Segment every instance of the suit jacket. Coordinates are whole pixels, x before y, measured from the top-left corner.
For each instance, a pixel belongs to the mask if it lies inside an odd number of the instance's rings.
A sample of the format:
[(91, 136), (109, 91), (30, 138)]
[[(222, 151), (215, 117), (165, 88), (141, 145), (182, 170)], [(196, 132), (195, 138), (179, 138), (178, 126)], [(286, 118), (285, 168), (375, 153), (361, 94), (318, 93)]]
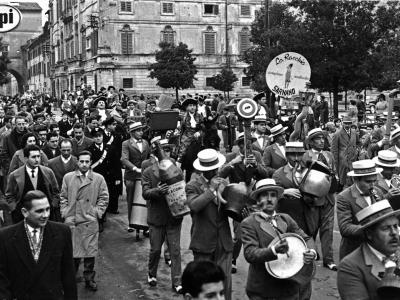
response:
[[(265, 266), (265, 262), (272, 261), (277, 259), (269, 246), (272, 241), (277, 235), (272, 225), (265, 220), (259, 213), (254, 213), (242, 221), (241, 226), (242, 237), (244, 257), (250, 265), (249, 266), (248, 276), (247, 280), (246, 291), (264, 298), (276, 298), (293, 295), (297, 293), (299, 288), (297, 284), (290, 280), (278, 279), (270, 275), (267, 271)], [(314, 248), (312, 241), (299, 227), (293, 219), (288, 214), (277, 214), (276, 218), (277, 226), (282, 233), (290, 232), (300, 235), (309, 244), (309, 248)]]
[(266, 148), (269, 144), (269, 139), (267, 135), (264, 135), (263, 140), (263, 142), (261, 146), (258, 140), (255, 140), (252, 144), (252, 148), (253, 150), (258, 152), (262, 155), (263, 155)]
[(125, 168), (125, 180), (130, 180), (132, 181), (141, 179), (141, 173), (131, 170), (135, 166), (140, 169), (143, 161), (149, 157), (150, 153), (150, 147), (147, 141), (143, 139), (142, 142), (142, 153), (139, 149), (135, 141), (131, 137), (131, 139), (124, 141), (122, 144), (121, 162)]
[(65, 164), (62, 160), (61, 156), (57, 156), (49, 161), (49, 165), (48, 166), (53, 172), (56, 178), (59, 187), (63, 186), (62, 185), (62, 181), (65, 174), (73, 171), (76, 170), (77, 166), (77, 159), (75, 156), (71, 156), (71, 158), (67, 164)]
[(352, 167), (351, 162), (358, 159), (355, 157), (354, 159), (350, 159), (348, 149), (349, 146), (355, 146), (358, 142), (358, 134), (351, 130), (352, 138), (348, 135), (344, 128), (339, 129), (334, 135), (332, 140), (331, 151), (332, 152), (338, 174), (340, 184), (346, 184), (346, 180), (348, 182), (347, 172), (349, 172)]
[(68, 138), (68, 136), (67, 132), (72, 129), (73, 125), (73, 123), (70, 124), (68, 120), (66, 121), (60, 120), (58, 123), (58, 124), (60, 131), (60, 135), (64, 137)]
[(171, 213), (165, 197), (165, 195), (161, 194), (158, 189), (158, 184), (160, 183), (159, 174), (159, 170), (158, 163), (155, 163), (145, 169), (144, 162), (142, 164), (142, 171), (144, 170), (142, 177), (142, 191), (143, 197), (146, 201), (148, 210), (147, 215), (147, 223), (154, 226), (165, 226), (169, 224), (173, 225), (177, 225), (181, 223), (183, 219), (182, 217), (178, 218), (174, 218)]
[(116, 148), (111, 144), (105, 144), (103, 141), (103, 147), (102, 151), (93, 143), (87, 150), (92, 153), (92, 163), (94, 164), (100, 160), (106, 149), (107, 153), (101, 164), (98, 164), (92, 171), (99, 173), (105, 178), (106, 182), (110, 183), (115, 184), (115, 181), (122, 179), (122, 174), (120, 166), (119, 168), (120, 162), (120, 156), (119, 156)]
[[(5, 194), (6, 200), (8, 204), (11, 211), (13, 211), (21, 200), (24, 189), (25, 183), (25, 165), (10, 173), (8, 177), (7, 186)], [(43, 176), (44, 184), (46, 191), (43, 191), (50, 197), (49, 201), (52, 206), (57, 206), (60, 200), (59, 195), (60, 193), (56, 178), (53, 172), (50, 168), (43, 166), (39, 166)]]
[[(239, 154), (234, 152), (226, 154), (226, 164), (220, 169), (219, 176), (223, 178), (229, 177), (230, 183), (237, 183), (241, 182), (245, 180), (245, 174), (246, 170), (245, 166), (243, 162), (236, 164), (233, 167), (227, 163), (231, 161)], [(254, 173), (254, 177), (257, 181), (267, 177), (267, 171), (265, 167), (262, 163), (262, 159), (260, 154), (255, 151), (253, 153), (256, 159), (257, 164)]]
[[(9, 174), (22, 166), (23, 166), (26, 164), (27, 158), (24, 156), (23, 149), (20, 149), (16, 151), (11, 160), (8, 171)], [(41, 158), (41, 165), (46, 166), (48, 166), (48, 158), (46, 154), (41, 150), (40, 152)]]
[[(339, 293), (342, 300), (379, 300), (376, 290), (381, 280), (382, 275), (385, 271), (385, 268), (383, 264), (371, 250), (369, 246), (365, 243), (364, 243), (350, 254), (345, 257), (340, 263), (337, 278), (337, 284)], [(400, 268), (400, 262), (398, 262), (396, 267)], [(396, 255), (400, 255), (399, 250)]]
[(222, 243), (223, 247), (226, 252), (231, 252), (233, 249), (233, 245), (232, 238), (227, 215), (225, 214), (224, 210), (219, 208), (213, 201), (216, 196), (209, 190), (209, 185), (202, 176), (193, 176), (189, 183), (186, 186), (187, 202), (191, 211), (192, 221), (190, 249), (195, 252), (206, 253), (212, 253), (217, 249), (218, 239)]
[(38, 262), (36, 263), (33, 259), (23, 221), (14, 225), (0, 229), (0, 299), (37, 300), (71, 300), (78, 299), (76, 286), (75, 271), (72, 255), (72, 245), (71, 232), (69, 228), (62, 224), (49, 221), (44, 228), (42, 245)]
[(358, 189), (354, 183), (353, 185), (347, 188), (339, 194), (337, 196), (337, 216), (339, 228), (342, 238), (340, 246), (339, 255), (341, 259), (356, 249), (363, 241), (363, 233), (359, 224), (355, 216), (359, 211), (368, 206), (368, 204), (364, 198), (360, 193)]
[(400, 198), (399, 196), (395, 196), (389, 195), (390, 186), (389, 186), (384, 178), (381, 174), (377, 174), (377, 180), (374, 185), (374, 190), (376, 194), (376, 196), (380, 199), (387, 199), (394, 210), (396, 210), (400, 209)]
[(71, 139), (72, 143), (72, 152), (71, 154), (77, 157), (80, 152), (86, 150), (92, 145), (94, 141), (91, 139), (85, 136), (83, 136), (83, 140), (82, 143), (78, 143), (78, 142), (75, 138)]
[(272, 177), (273, 173), (278, 169), (281, 167), (285, 166), (287, 163), (286, 157), (284, 155), (279, 149), (275, 142), (274, 144), (271, 145), (266, 147), (263, 156), (263, 161), (265, 166), (266, 166), (268, 173), (268, 177)]
[(58, 146), (55, 150), (55, 154), (53, 154), (53, 152), (51, 148), (50, 148), (48, 144), (45, 144), (47, 145), (43, 147), (42, 150), (49, 160), (60, 155), (61, 153), (60, 149), (59, 148)]

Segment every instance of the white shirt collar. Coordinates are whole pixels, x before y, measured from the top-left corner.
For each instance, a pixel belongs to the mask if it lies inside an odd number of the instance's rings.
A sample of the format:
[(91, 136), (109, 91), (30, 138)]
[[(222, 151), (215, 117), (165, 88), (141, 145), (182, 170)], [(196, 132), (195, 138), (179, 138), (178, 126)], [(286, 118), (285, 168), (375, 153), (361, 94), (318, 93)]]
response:
[(37, 229), (36, 230), (38, 234), (39, 232), (40, 234), (41, 228), (35, 228), (31, 227), (28, 223), (25, 222), (26, 225), (31, 236), (33, 236), (33, 230)]
[(318, 154), (322, 152), (323, 151), (318, 151), (312, 148), (311, 147), (312, 152), (316, 154)]
[(383, 259), (386, 258), (386, 255), (383, 254), (374, 248), (368, 243), (367, 244), (368, 246), (372, 252), (379, 260), (380, 261), (384, 262), (383, 261)]
[(37, 167), (33, 169), (27, 166), (26, 165), (26, 170), (29, 176), (31, 177), (32, 175), (32, 170), (34, 170), (35, 177), (37, 176), (38, 172), (38, 167)]
[(67, 164), (70, 160), (72, 156), (70, 155), (68, 159), (65, 159), (62, 155), (61, 158), (64, 164)]
[(78, 170), (79, 174), (79, 176), (87, 177), (88, 176), (88, 172), (90, 171), (86, 172), (86, 174), (84, 174), (79, 170)]

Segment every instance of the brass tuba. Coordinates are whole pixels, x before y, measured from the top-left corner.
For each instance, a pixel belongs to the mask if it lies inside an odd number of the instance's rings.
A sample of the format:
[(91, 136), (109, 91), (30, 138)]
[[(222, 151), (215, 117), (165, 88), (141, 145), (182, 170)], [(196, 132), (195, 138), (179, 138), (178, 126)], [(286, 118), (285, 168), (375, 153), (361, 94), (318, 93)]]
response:
[(309, 167), (301, 171), (301, 181), (296, 177), (296, 173), (299, 169), (300, 163), (297, 163), (293, 169), (292, 174), (293, 183), (299, 188), (301, 192), (320, 198), (326, 196), (329, 192), (331, 185), (331, 171), (326, 165), (319, 161), (313, 161)]

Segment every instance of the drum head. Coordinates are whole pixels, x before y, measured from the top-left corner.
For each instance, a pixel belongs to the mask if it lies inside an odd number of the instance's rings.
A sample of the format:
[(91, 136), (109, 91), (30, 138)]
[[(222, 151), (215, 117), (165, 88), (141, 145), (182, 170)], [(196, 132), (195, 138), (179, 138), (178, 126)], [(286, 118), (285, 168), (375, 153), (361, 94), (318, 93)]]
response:
[[(303, 252), (308, 248), (305, 242), (299, 235), (292, 233), (286, 233), (281, 235), (281, 239), (285, 238), (287, 240), (289, 247), (288, 256), (285, 254), (277, 254), (278, 258), (273, 261), (266, 262), (266, 268), (270, 275), (276, 278), (282, 279), (286, 279), (292, 277), (298, 273), (302, 268), (304, 264), (303, 259)], [(279, 242), (279, 238), (277, 236), (271, 243), (271, 245), (275, 245)]]

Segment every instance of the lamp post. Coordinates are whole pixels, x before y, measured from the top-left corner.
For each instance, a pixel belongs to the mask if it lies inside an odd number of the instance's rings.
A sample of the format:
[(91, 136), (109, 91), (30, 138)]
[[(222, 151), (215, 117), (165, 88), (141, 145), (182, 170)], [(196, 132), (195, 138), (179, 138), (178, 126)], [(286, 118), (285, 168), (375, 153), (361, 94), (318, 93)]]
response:
[(226, 61), (226, 65), (228, 69), (230, 68), (230, 64), (229, 47), (229, 36), (228, 32), (229, 28), (228, 23), (228, 0), (225, 0), (225, 34), (226, 40), (225, 44), (226, 48), (225, 51)]

